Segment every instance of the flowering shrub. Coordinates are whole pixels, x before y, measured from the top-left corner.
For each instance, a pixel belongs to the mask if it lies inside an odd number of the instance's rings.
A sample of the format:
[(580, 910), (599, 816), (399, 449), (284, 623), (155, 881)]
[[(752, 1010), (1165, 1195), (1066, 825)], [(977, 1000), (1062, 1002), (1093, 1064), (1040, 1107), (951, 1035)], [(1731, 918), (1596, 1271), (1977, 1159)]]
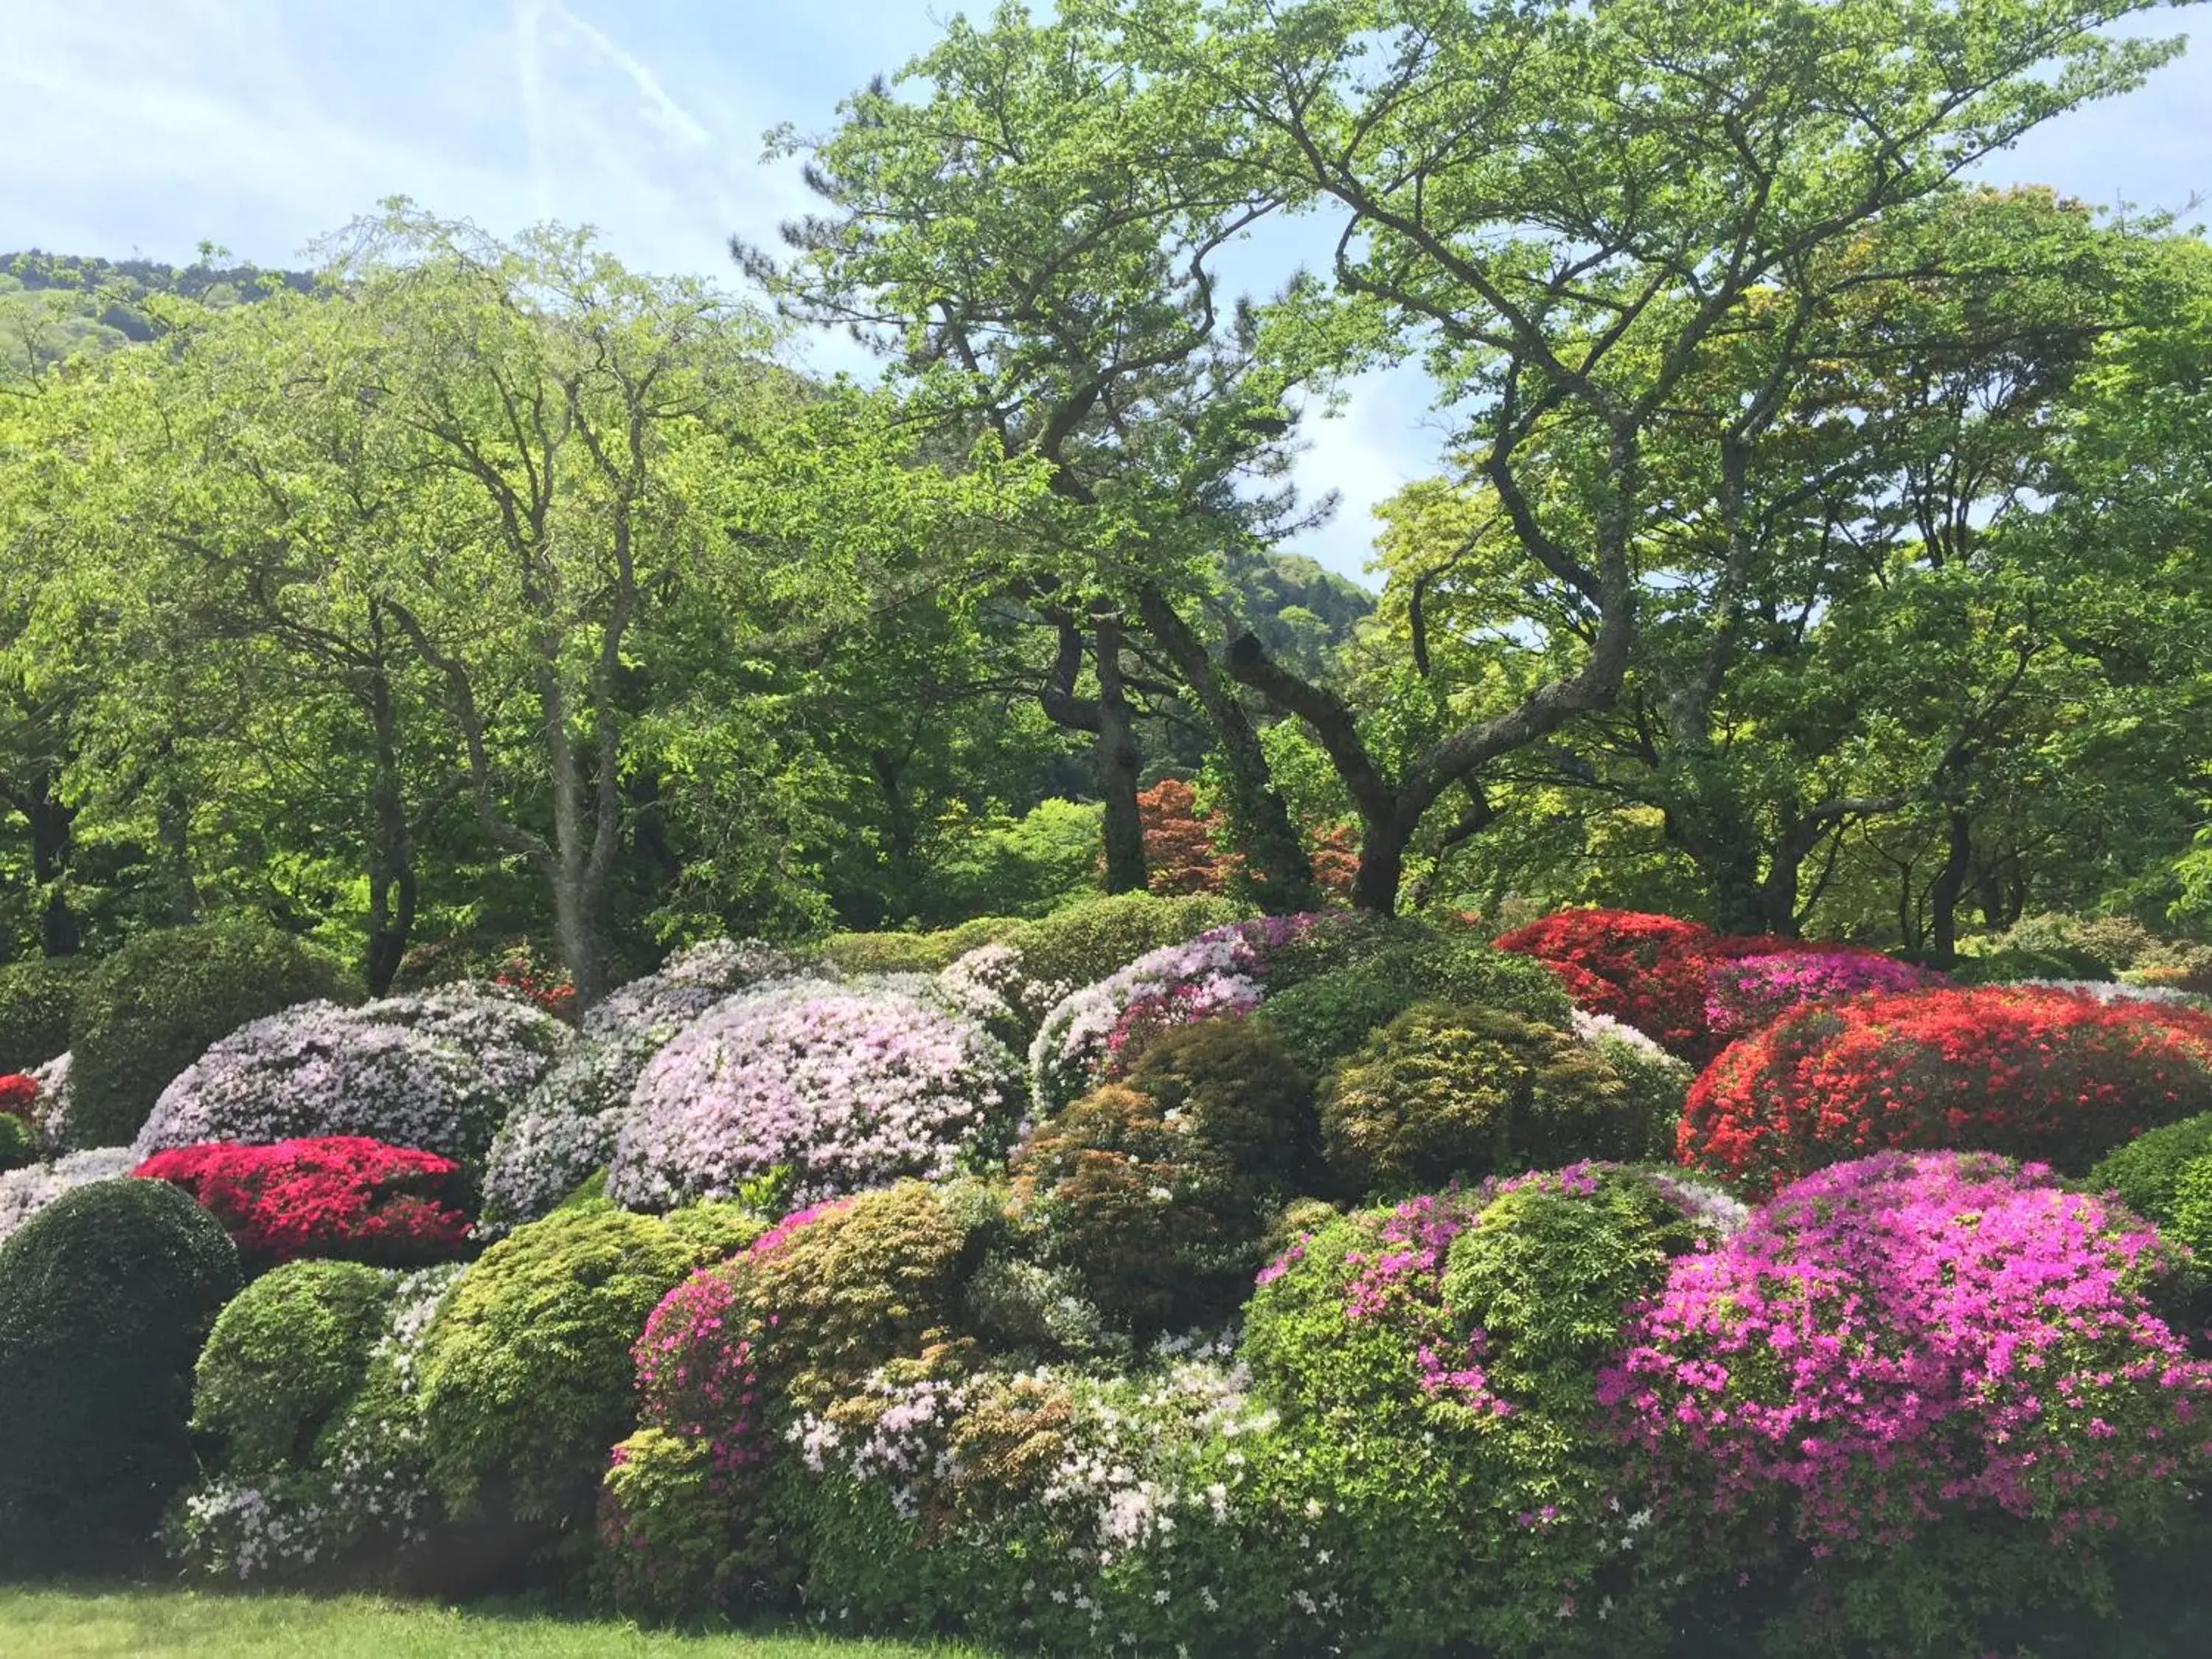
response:
[(1718, 936), (1697, 924), (1660, 915), (1606, 909), (1576, 909), (1559, 912), (1504, 934), (1494, 942), (1498, 949), (1532, 956), (1553, 969), (1578, 1006), (1632, 1025), (1685, 1060), (1701, 1064), (1715, 1045), (1706, 1023), (1707, 977)]
[(1342, 925), (1340, 919), (1318, 913), (1288, 918), (1264, 918), (1213, 928), (1187, 941), (1154, 950), (1062, 1000), (1048, 1013), (1030, 1052), (1032, 1099), (1040, 1113), (1057, 1110), (1103, 1079), (1133, 1063), (1146, 1041), (1175, 1025), (1256, 1008), (1267, 992), (1271, 964), (1312, 934), (1326, 933)]
[(482, 1071), (463, 1051), (428, 1031), (378, 1021), (328, 1003), (311, 1003), (253, 1022), (215, 1042), (164, 1091), (135, 1143), (140, 1156), (220, 1139), (258, 1145), (299, 1137), (357, 1135), (466, 1161), (482, 1158), (498, 1125), (503, 1106)]
[(4, 1242), (40, 1212), (66, 1194), (85, 1185), (128, 1176), (139, 1159), (129, 1147), (103, 1147), (64, 1155), (52, 1164), (34, 1163), (0, 1173), (0, 1242)]
[(1590, 1153), (1629, 1159), (1655, 1155), (1672, 1124), (1638, 1120), (1628, 1087), (1596, 1048), (1563, 1030), (1492, 1010), (1425, 1003), (1374, 1033), (1333, 1075), (1322, 1091), (1321, 1121), (1324, 1152), (1332, 1176), (1348, 1193), (1402, 1192)]
[(780, 981), (830, 976), (820, 961), (757, 941), (717, 939), (697, 943), (675, 953), (657, 970), (615, 990), (586, 1013), (581, 1024), (586, 1036), (601, 1037), (680, 1025), (738, 991)]
[(859, 1189), (906, 1176), (949, 1176), (963, 1160), (1002, 1153), (1016, 1125), (1018, 1084), (1012, 1054), (979, 1027), (907, 994), (804, 982), (754, 992), (690, 1024), (645, 1066), (616, 1137), (608, 1194), (629, 1207), (663, 1208), (691, 1197), (734, 1197), (747, 1179), (787, 1167), (796, 1202)]
[(519, 997), (467, 985), (451, 985), (414, 994), (386, 997), (347, 1012), (358, 1023), (398, 1026), (458, 1050), (469, 1059), (502, 1111), (512, 1109), (573, 1044), (573, 1035), (561, 1021)]
[(1698, 1073), (1640, 1031), (1607, 1016), (1576, 1009), (1571, 1015), (1570, 1029), (1613, 1070), (1627, 1092), (1625, 1110), (1630, 1121), (1650, 1126), (1655, 1151), (1671, 1152), (1675, 1127)]
[(131, 1172), (141, 1178), (164, 1180), (183, 1188), (222, 1223), (242, 1253), (259, 1263), (280, 1262), (304, 1255), (338, 1258), (395, 1267), (424, 1266), (455, 1256), (468, 1241), (471, 1218), (451, 1200), (459, 1166), (447, 1158), (360, 1137), (325, 1137), (253, 1146), (217, 1141), (157, 1153)]
[(1016, 1198), (1048, 1263), (1065, 1272), (1110, 1320), (1140, 1334), (1184, 1328), (1229, 1315), (1248, 1288), (1268, 1212), (1310, 1166), (1316, 1134), (1311, 1086), (1270, 1034), (1237, 1022), (1213, 1022), (1175, 1031), (1147, 1051), (1125, 1085), (1107, 1085), (1039, 1127), (1012, 1159)]
[(21, 1074), (0, 1074), (0, 1115), (31, 1121), (34, 1117), (40, 1087), (33, 1078)]
[(542, 963), (527, 948), (517, 948), (492, 975), (492, 982), (558, 1020), (573, 1023), (576, 1013), (576, 990), (572, 978), (562, 969)]
[(692, 1016), (684, 1014), (664, 1024), (582, 1034), (501, 1126), (486, 1159), (481, 1228), (490, 1237), (550, 1212), (612, 1157), (620, 1115), (644, 1066)]
[(1079, 988), (1100, 981), (1151, 951), (1229, 924), (1249, 912), (1222, 896), (1199, 895), (1172, 898), (1133, 892), (1081, 900), (1035, 921), (1017, 923), (988, 942), (1006, 943), (1021, 952), (1024, 973), (1034, 981)]
[(464, 1274), (425, 1336), (421, 1359), (421, 1405), (430, 1483), (448, 1515), (465, 1518), (483, 1513), (488, 1492), (521, 1520), (571, 1523), (589, 1516), (607, 1448), (634, 1426), (630, 1348), (661, 1298), (693, 1269), (745, 1248), (763, 1230), (761, 1222), (732, 1206), (701, 1206), (664, 1220), (603, 1206), (560, 1212), (520, 1228), (493, 1247)]
[[(135, 1140), (167, 1086), (212, 1043), (249, 1023), (311, 1000), (341, 1000), (348, 987), (338, 964), (292, 936), (266, 927), (225, 922), (161, 929), (141, 934), (91, 970), (71, 1008), (70, 1143), (80, 1146), (140, 1143), (143, 1155), (159, 1147)], [(173, 1146), (222, 1136), (219, 1130), (161, 1143)]]
[(1948, 982), (1944, 976), (1869, 951), (1850, 946), (1824, 945), (1729, 956), (1711, 963), (1705, 1018), (1710, 1032), (1726, 1037), (1755, 1030), (1786, 1012), (1811, 1003), (1834, 1000), (1869, 993), (1898, 993)]
[(2212, 1108), (2212, 1016), (2140, 1003), (2109, 1004), (2071, 993), (2009, 987), (1934, 989), (1802, 1009), (1732, 1046), (1696, 1082), (1686, 1105), (1677, 1141), (1679, 1158), (1765, 1188), (1821, 1164), (1880, 1150), (1948, 1147), (1997, 1151), (2082, 1173), (2100, 1154), (2155, 1125)]
[(112, 1180), (80, 1188), (52, 1204), (0, 1246), (0, 1556), (12, 1574), (42, 1570), (112, 1571), (139, 1561), (168, 1494), (191, 1477), (193, 1456), (186, 1431), (192, 1363), (220, 1308), (238, 1286), (238, 1254), (218, 1225), (181, 1193), (160, 1183)]
[(51, 1153), (64, 1150), (70, 1144), (68, 1120), (72, 1092), (70, 1085), (71, 1056), (65, 1051), (27, 1073), (38, 1090), (33, 1104), (33, 1118), (42, 1148)]
[(1596, 1418), (1597, 1374), (1616, 1344), (1622, 1308), (1665, 1284), (1670, 1261), (1718, 1236), (1700, 1211), (1650, 1177), (1613, 1167), (1583, 1164), (1418, 1198), (1335, 1220), (1297, 1243), (1261, 1275), (1240, 1348), (1259, 1397), (1281, 1409), (1283, 1448), (1273, 1478), (1312, 1502), (1305, 1531), (1327, 1566), (1324, 1588), (1340, 1608), (1328, 1644), (1364, 1652), (1625, 1653), (1653, 1647), (1682, 1563), (1679, 1539), (1624, 1499), (1617, 1478), (1620, 1449)]
[[(2201, 1468), (2212, 1436), (2212, 1366), (2192, 1359), (2143, 1298), (2170, 1261), (2152, 1231), (2095, 1198), (2058, 1189), (2045, 1170), (1979, 1154), (1887, 1152), (1829, 1169), (1792, 1185), (1713, 1251), (1677, 1259), (1601, 1382), (1599, 1396), (1647, 1461), (1645, 1502), (1721, 1534), (1708, 1547), (1774, 1537), (1854, 1567), (1857, 1615), (1880, 1618), (1880, 1598), (1864, 1592), (1885, 1574), (1929, 1591), (1923, 1535), (1962, 1526), (1998, 1541), (2014, 1522), (2041, 1547), (2054, 1580), (2083, 1571), (2112, 1534), (2154, 1534), (2182, 1501), (2180, 1478)], [(1932, 1587), (1965, 1601), (1978, 1588), (1970, 1581)]]
[(1038, 981), (1027, 974), (1021, 952), (1008, 945), (984, 944), (955, 959), (936, 975), (936, 991), (954, 1010), (981, 1024), (1010, 1047), (1026, 1048), (1048, 1012), (1073, 988), (1062, 981)]
[[(420, 1357), (427, 1333), (465, 1268), (457, 1262), (394, 1277), (365, 1360), (338, 1342), (325, 1355), (338, 1371), (337, 1401), (319, 1423), (292, 1422), (291, 1442), (309, 1447), (298, 1461), (271, 1462), (258, 1454), (282, 1428), (278, 1422), (234, 1466), (225, 1453), (173, 1510), (165, 1536), (170, 1552), (188, 1571), (216, 1578), (392, 1585), (410, 1582), (433, 1558), (444, 1522), (432, 1494), (420, 1399)], [(334, 1301), (348, 1294), (339, 1285), (321, 1281), (301, 1292)], [(283, 1409), (283, 1397), (255, 1390), (246, 1408), (260, 1400), (272, 1413)], [(279, 1273), (295, 1273), (315, 1264), (295, 1263)], [(345, 1386), (358, 1364), (358, 1383)]]

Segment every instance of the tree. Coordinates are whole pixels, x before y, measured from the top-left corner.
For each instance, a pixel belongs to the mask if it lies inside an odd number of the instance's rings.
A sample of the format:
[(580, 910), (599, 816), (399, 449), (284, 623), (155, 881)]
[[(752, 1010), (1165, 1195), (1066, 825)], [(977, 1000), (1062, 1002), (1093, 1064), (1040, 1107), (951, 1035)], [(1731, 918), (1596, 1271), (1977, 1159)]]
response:
[[(1459, 0), (1079, 0), (1066, 15), (1097, 29), (1107, 55), (1140, 66), (1163, 100), (1226, 118), (1176, 137), (1179, 165), (1240, 171), (1244, 200), (1334, 210), (1340, 221), (1330, 283), (1308, 282), (1279, 315), (1286, 350), (1355, 366), (1419, 351), (1455, 422), (1454, 445), (1493, 494), (1524, 580), (1558, 586), (1576, 615), (1571, 638), (1529, 641), (1531, 664), (1570, 647), (1570, 667), (1506, 674), (1511, 701), (1460, 711), (1438, 687), (1429, 732), (1396, 759), (1379, 751), (1344, 698), (1286, 669), (1250, 635), (1231, 650), (1231, 672), (1314, 729), (1341, 774), (1364, 823), (1358, 903), (1385, 912), (1395, 905), (1407, 848), (1429, 811), (1449, 791), (1474, 786), (1463, 823), (1487, 822), (1484, 769), (1619, 697), (1643, 601), (1636, 552), (1669, 508), (1661, 450), (1703, 450), (1721, 477), (1804, 396), (1815, 375), (1806, 337), (1831, 250), (1944, 188), (1964, 168), (2063, 108), (2135, 84), (2174, 44), (2105, 40), (2094, 26), (2145, 7), (2133, 0), (2011, 0), (2001, 4), (1828, 5), (1802, 0), (1685, 8), (1655, 0), (1468, 5)], [(1732, 402), (1701, 400), (1700, 366), (1727, 342), (1758, 335), (1766, 371)], [(1565, 428), (1590, 451), (1577, 490), (1545, 494), (1530, 462)], [(1740, 542), (1741, 501), (1730, 492), (1716, 535)]]

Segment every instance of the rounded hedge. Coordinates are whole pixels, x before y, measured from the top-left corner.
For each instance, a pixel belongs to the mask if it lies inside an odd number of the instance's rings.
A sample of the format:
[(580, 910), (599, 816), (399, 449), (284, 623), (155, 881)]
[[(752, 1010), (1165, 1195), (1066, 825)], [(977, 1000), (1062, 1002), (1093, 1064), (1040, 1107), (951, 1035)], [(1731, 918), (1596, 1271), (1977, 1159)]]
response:
[(2197, 1161), (2212, 1157), (2212, 1111), (2151, 1129), (2106, 1155), (2090, 1170), (2082, 1185), (2092, 1192), (2113, 1192), (2134, 1212), (2163, 1225), (2171, 1220), (2183, 1171)]
[(186, 1195), (166, 1183), (124, 1180), (97, 1182), (60, 1197), (0, 1247), (0, 1559), (14, 1565), (108, 1571), (137, 1559), (150, 1542), (165, 1503), (190, 1477), (194, 1465), (187, 1431), (193, 1364), (210, 1328), (240, 1281), (238, 1254), (221, 1227)]
[(2071, 991), (2022, 987), (1945, 988), (1802, 1009), (1729, 1048), (1697, 1081), (1686, 1108), (1676, 1143), (1680, 1161), (1714, 1170), (1762, 1190), (1823, 1165), (1881, 1150), (1974, 1149), (2047, 1163), (2069, 1174), (2085, 1174), (2100, 1156), (2152, 1127), (2212, 1109), (2212, 1017), (2190, 1008), (2139, 1001), (2109, 1003)]
[(361, 1383), (398, 1280), (394, 1273), (356, 1262), (318, 1260), (288, 1262), (252, 1282), (222, 1310), (195, 1367), (192, 1428), (216, 1443), (212, 1460), (234, 1476), (259, 1476), (287, 1465), (305, 1466), (322, 1426)]
[(1573, 1002), (1550, 969), (1529, 957), (1497, 950), (1474, 939), (1441, 933), (1420, 939), (1385, 944), (1375, 955), (1271, 993), (1258, 1018), (1277, 1030), (1297, 1058), (1318, 1075), (1358, 1048), (1369, 1034), (1419, 1002), (1438, 1002), (1501, 1010), (1538, 1023), (1565, 1027), (1573, 1010)]
[(255, 1019), (305, 1001), (347, 999), (347, 976), (337, 963), (290, 934), (258, 924), (218, 922), (159, 930), (141, 935), (98, 965), (82, 987), (72, 1010), (68, 1048), (72, 1056), (68, 1134), (79, 1148), (133, 1142), (163, 1090), (216, 1040)]
[(0, 967), (0, 1074), (27, 1073), (61, 1055), (70, 1048), (71, 1009), (93, 964), (89, 958), (70, 957), (30, 959)]
[(419, 1363), (421, 1403), (433, 1488), (450, 1515), (469, 1518), (493, 1504), (526, 1521), (567, 1521), (589, 1514), (607, 1449), (634, 1426), (631, 1347), (661, 1298), (694, 1268), (744, 1249), (763, 1231), (759, 1219), (728, 1205), (680, 1212), (678, 1224), (602, 1206), (560, 1212), (518, 1229), (471, 1266), (443, 1304), (426, 1337)]
[(1499, 936), (1496, 948), (1531, 957), (1550, 967), (1579, 1006), (1630, 1024), (1680, 1056), (1701, 1064), (1715, 1046), (1706, 1022), (1707, 971), (1721, 937), (1698, 924), (1658, 914), (1600, 908), (1564, 910)]
[(1249, 914), (1246, 907), (1212, 895), (1163, 897), (1139, 891), (1083, 900), (1041, 919), (1009, 928), (998, 940), (1020, 951), (1023, 974), (1034, 983), (1062, 988), (1061, 995), (1100, 980), (1151, 951), (1182, 941)]
[(1331, 1173), (1343, 1190), (1358, 1194), (1431, 1188), (1454, 1179), (1510, 1172), (1591, 1156), (1627, 1160), (1656, 1153), (1658, 1126), (1637, 1120), (1629, 1089), (1601, 1054), (1571, 1033), (1499, 1011), (1431, 1003), (1416, 1006), (1370, 1036), (1324, 1085), (1320, 1106), (1324, 1153)]

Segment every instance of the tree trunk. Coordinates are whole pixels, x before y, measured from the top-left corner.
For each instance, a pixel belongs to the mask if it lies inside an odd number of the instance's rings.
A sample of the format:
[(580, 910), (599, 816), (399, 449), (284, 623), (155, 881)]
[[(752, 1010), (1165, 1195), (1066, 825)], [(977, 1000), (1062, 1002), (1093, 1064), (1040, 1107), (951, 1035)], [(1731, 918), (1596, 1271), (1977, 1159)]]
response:
[(380, 997), (387, 993), (406, 951), (416, 909), (418, 890), (412, 862), (412, 837), (404, 804), (397, 738), (397, 725), (387, 680), (380, 669), (371, 674), (368, 699), (374, 754), (370, 793), (370, 841), (367, 862), (369, 905), (363, 960), (364, 980), (371, 997)]
[(1099, 688), (1097, 763), (1098, 785), (1103, 802), (1104, 888), (1109, 894), (1145, 890), (1147, 876), (1138, 796), (1140, 763), (1134, 732), (1133, 711), (1127, 696), (1120, 661), (1121, 633), (1118, 618), (1103, 614), (1093, 617), (1095, 656)]
[(30, 780), (27, 817), (30, 830), (33, 878), (46, 896), (40, 918), (41, 953), (49, 957), (75, 955), (82, 946), (82, 923), (69, 899), (65, 885), (72, 853), (75, 810), (55, 797), (52, 773), (42, 768)]
[(1929, 964), (1939, 969), (1948, 969), (1956, 962), (1957, 911), (1971, 872), (1972, 860), (1972, 819), (1966, 812), (1954, 809), (1947, 815), (1947, 860), (1929, 888)]
[(1359, 861), (1352, 888), (1352, 903), (1357, 908), (1385, 917), (1395, 915), (1403, 873), (1405, 854), (1419, 815), (1409, 819), (1401, 815), (1388, 818), (1364, 819)]
[(1147, 586), (1139, 596), (1139, 608), (1147, 632), (1159, 643), (1199, 702), (1215, 732), (1232, 783), (1229, 810), (1232, 834), (1254, 900), (1267, 915), (1288, 915), (1312, 909), (1319, 902), (1310, 861), (1279, 792), (1275, 788), (1259, 736), (1243, 707), (1224, 684), (1202, 641), (1159, 590)]
[(172, 787), (163, 793), (155, 811), (157, 830), (170, 883), (170, 920), (176, 925), (187, 925), (198, 920), (199, 900), (191, 869), (190, 842), (190, 803), (181, 790)]

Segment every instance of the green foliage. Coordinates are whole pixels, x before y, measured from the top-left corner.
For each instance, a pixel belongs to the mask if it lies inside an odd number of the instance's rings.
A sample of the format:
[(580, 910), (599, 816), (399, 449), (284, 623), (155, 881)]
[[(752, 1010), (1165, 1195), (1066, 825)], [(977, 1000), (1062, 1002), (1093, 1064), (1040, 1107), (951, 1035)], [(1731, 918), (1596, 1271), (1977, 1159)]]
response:
[(2154, 1127), (2106, 1155), (2089, 1170), (2081, 1185), (2091, 1192), (2115, 1191), (2131, 1209), (2163, 1227), (2172, 1218), (2182, 1171), (2197, 1160), (2212, 1156), (2212, 1112)]
[(762, 1230), (757, 1218), (735, 1206), (693, 1206), (678, 1224), (609, 1207), (560, 1212), (517, 1229), (471, 1266), (438, 1311), (421, 1358), (421, 1406), (433, 1487), (450, 1514), (464, 1520), (493, 1507), (528, 1521), (572, 1519), (588, 1510), (606, 1451), (633, 1421), (631, 1347), (659, 1300), (692, 1269), (742, 1250)]
[(256, 1280), (223, 1308), (198, 1358), (194, 1374), (192, 1428), (217, 1443), (216, 1462), (229, 1474), (249, 1477), (268, 1474), (286, 1465), (305, 1465), (322, 1427), (362, 1382), (395, 1284), (395, 1274), (354, 1262), (304, 1260), (286, 1263)]
[(1259, 1194), (1279, 1202), (1313, 1175), (1319, 1142), (1312, 1080), (1272, 1030), (1248, 1019), (1217, 1018), (1170, 1029), (1148, 1044), (1125, 1080), (1129, 1088), (1151, 1098), (1193, 1143)]
[(1062, 985), (1071, 991), (1095, 982), (1147, 952), (1240, 918), (1247, 912), (1231, 901), (1205, 895), (1164, 898), (1139, 891), (1082, 901), (1004, 935), (1001, 941), (1021, 951), (1023, 974), (1035, 983)]
[(40, 1161), (41, 1149), (39, 1131), (27, 1119), (12, 1113), (0, 1113), (0, 1174)]
[(940, 917), (978, 913), (1038, 918), (1098, 891), (1103, 808), (1053, 798), (1041, 803), (1020, 818), (977, 826), (961, 825), (939, 860), (931, 884), (930, 912)]
[(1640, 1158), (1659, 1152), (1650, 1126), (1635, 1119), (1626, 1085), (1603, 1059), (1568, 1032), (1496, 1010), (1419, 1004), (1371, 1035), (1323, 1086), (1321, 1113), (1325, 1155), (1333, 1176), (1350, 1193), (1431, 1189), (1450, 1180), (1559, 1164), (1580, 1158)]
[(70, 1013), (79, 990), (93, 964), (78, 957), (33, 958), (0, 967), (0, 1073), (23, 1073), (57, 1057), (69, 1048)]
[(2109, 964), (2086, 952), (2063, 948), (2034, 949), (2008, 945), (1996, 950), (1960, 958), (1944, 971), (1956, 982), (1972, 985), (2004, 983), (2031, 979), (2110, 981), (2113, 976)]
[(147, 933), (100, 964), (78, 994), (71, 1016), (70, 1139), (79, 1147), (127, 1144), (136, 1136), (162, 1090), (213, 1042), (255, 1018), (306, 1000), (357, 999), (338, 964), (289, 933), (251, 923), (216, 922)]
[(191, 1477), (193, 1460), (186, 1432), (192, 1365), (211, 1324), (239, 1283), (238, 1254), (219, 1224), (186, 1195), (167, 1183), (126, 1179), (94, 1183), (64, 1195), (0, 1245), (0, 1558), (11, 1566), (110, 1571), (140, 1558), (169, 1494)]
[(726, 1498), (714, 1481), (708, 1447), (657, 1428), (646, 1428), (616, 1444), (605, 1476), (599, 1522), (603, 1548), (593, 1558), (594, 1588), (611, 1607), (629, 1616), (664, 1619), (685, 1616), (726, 1601), (740, 1575)]
[(1553, 972), (1528, 956), (1497, 951), (1483, 940), (1462, 934), (1423, 931), (1410, 939), (1389, 936), (1373, 955), (1272, 993), (1257, 1017), (1277, 1030), (1300, 1061), (1318, 1074), (1359, 1047), (1370, 1032), (1422, 1001), (1439, 1001), (1510, 1012), (1536, 1023), (1565, 1027), (1573, 1005)]

